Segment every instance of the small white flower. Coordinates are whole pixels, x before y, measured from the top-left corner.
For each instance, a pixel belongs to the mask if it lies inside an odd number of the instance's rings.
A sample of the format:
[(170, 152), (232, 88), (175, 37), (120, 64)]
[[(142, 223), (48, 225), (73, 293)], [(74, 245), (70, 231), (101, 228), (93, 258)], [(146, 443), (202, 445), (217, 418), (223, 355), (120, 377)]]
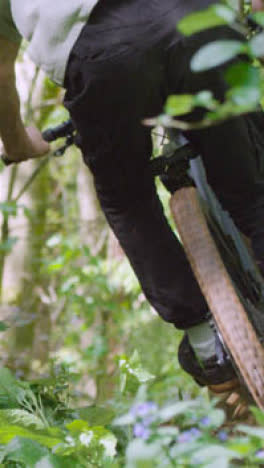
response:
[(104, 437), (105, 438), (100, 439), (100, 444), (102, 444), (104, 446), (105, 450), (105, 454), (109, 457), (114, 457), (116, 454), (116, 449), (117, 441), (116, 437), (112, 434), (109, 434)]
[(90, 446), (89, 445), (93, 437), (93, 433), (94, 432), (90, 431), (87, 433), (82, 433), (79, 438), (81, 443), (86, 446)]
[(75, 443), (74, 439), (70, 436), (66, 436), (65, 441), (66, 441), (68, 445), (73, 446), (75, 445)]

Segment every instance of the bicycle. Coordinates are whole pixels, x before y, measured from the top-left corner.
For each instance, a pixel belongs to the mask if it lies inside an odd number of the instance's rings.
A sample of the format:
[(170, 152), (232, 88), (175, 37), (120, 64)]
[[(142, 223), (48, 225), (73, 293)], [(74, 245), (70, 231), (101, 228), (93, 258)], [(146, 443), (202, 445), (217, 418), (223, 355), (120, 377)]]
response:
[[(165, 145), (163, 154), (150, 161), (153, 177), (159, 176), (171, 194), (170, 208), (187, 257), (210, 310), (210, 321), (215, 329), (220, 345), (216, 350), (219, 363), (223, 361), (223, 348), (233, 365), (242, 384), (259, 408), (264, 409), (264, 282), (253, 257), (228, 213), (224, 211), (207, 182), (205, 171), (201, 158), (188, 142), (179, 147), (174, 143), (178, 138), (174, 131), (170, 131), (170, 144)], [(54, 156), (62, 156), (67, 148), (76, 141), (76, 132), (70, 119), (59, 126), (43, 131), (43, 138), (50, 143), (63, 136), (66, 140), (65, 144), (54, 152)], [(5, 164), (12, 163), (5, 159)]]

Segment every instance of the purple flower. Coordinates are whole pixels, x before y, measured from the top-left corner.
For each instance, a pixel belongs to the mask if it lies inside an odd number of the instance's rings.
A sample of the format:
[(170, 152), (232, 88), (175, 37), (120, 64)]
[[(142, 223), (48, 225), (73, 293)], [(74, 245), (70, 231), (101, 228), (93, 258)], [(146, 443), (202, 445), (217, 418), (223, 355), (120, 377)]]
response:
[(149, 438), (150, 432), (149, 430), (144, 424), (140, 423), (136, 423), (133, 429), (133, 432), (135, 436), (136, 437), (144, 439), (144, 440)]
[(205, 427), (210, 425), (210, 418), (207, 416), (205, 417), (200, 420), (200, 423), (202, 426), (206, 426)]
[(228, 435), (225, 431), (221, 430), (220, 432), (219, 430), (218, 436), (219, 440), (223, 442), (227, 440), (228, 439)]
[(131, 415), (135, 418), (136, 422), (134, 426), (133, 432), (135, 436), (143, 439), (147, 439), (150, 435), (150, 431), (149, 427), (155, 420), (155, 416), (154, 414), (157, 409), (157, 405), (153, 402), (149, 401), (151, 402), (140, 403), (133, 406), (130, 411)]
[(178, 442), (183, 443), (191, 442), (192, 441), (199, 437), (201, 435), (201, 431), (199, 429), (195, 428), (191, 428), (190, 430), (182, 432), (178, 437)]
[(193, 438), (191, 434), (190, 435), (189, 431), (186, 431), (182, 433), (178, 436), (178, 442), (183, 443), (190, 442)]
[(264, 459), (264, 450), (262, 449), (261, 449), (257, 451), (255, 455), (256, 458), (260, 459)]
[(148, 415), (151, 413), (155, 412), (157, 409), (157, 405), (153, 402), (146, 402), (144, 403), (140, 403), (133, 406), (130, 411), (131, 411), (132, 416), (137, 417), (143, 417)]

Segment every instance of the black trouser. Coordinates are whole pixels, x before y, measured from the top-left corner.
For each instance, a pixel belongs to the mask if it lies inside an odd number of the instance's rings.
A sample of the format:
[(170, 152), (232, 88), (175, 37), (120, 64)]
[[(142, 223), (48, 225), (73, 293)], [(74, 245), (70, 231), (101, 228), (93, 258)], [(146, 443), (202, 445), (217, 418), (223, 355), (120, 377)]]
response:
[[(202, 322), (207, 306), (191, 271), (182, 248), (172, 232), (164, 215), (149, 168), (149, 160), (152, 152), (151, 131), (141, 124), (143, 118), (158, 115), (162, 110), (166, 97), (173, 93), (191, 93), (203, 89), (211, 89), (217, 98), (223, 98), (226, 87), (221, 68), (199, 74), (191, 73), (189, 65), (190, 58), (201, 45), (211, 40), (222, 38), (237, 38), (237, 33), (222, 27), (205, 31), (190, 38), (182, 38), (174, 26), (181, 16), (197, 7), (197, 1), (157, 0), (101, 0), (72, 50), (67, 69), (65, 84), (67, 90), (65, 102), (81, 136), (81, 146), (86, 163), (92, 171), (99, 200), (107, 219), (117, 236), (130, 261), (148, 299), (164, 320), (174, 323), (180, 329)], [(262, 113), (234, 119), (216, 127), (187, 133), (187, 137), (201, 152), (207, 171), (209, 181), (224, 205), (231, 213), (241, 229), (253, 239), (253, 246), (264, 259), (264, 243), (260, 242), (264, 228), (263, 206), (264, 192), (260, 176), (260, 167), (264, 145), (261, 133), (264, 129)], [(203, 0), (198, 6), (205, 7), (213, 1)]]

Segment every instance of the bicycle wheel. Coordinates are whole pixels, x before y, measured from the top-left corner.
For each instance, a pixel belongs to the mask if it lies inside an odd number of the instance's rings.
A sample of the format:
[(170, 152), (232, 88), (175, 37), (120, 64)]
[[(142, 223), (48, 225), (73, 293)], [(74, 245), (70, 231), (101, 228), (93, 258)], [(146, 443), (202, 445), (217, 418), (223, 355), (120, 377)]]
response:
[(240, 300), (241, 290), (239, 295), (226, 268), (208, 227), (206, 219), (200, 204), (197, 189), (193, 187), (186, 187), (176, 191), (170, 202), (171, 211), (181, 238), (184, 249), (193, 271), (228, 350), (246, 386), (259, 408), (264, 409), (264, 351), (256, 332)]

